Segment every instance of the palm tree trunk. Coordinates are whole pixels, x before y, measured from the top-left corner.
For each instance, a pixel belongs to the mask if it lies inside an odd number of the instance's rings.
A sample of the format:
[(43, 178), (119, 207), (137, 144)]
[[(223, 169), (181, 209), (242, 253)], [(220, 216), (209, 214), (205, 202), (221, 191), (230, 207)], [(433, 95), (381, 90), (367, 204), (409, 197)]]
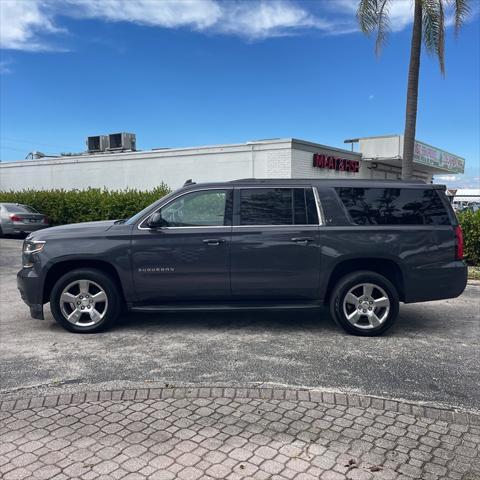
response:
[(422, 0), (415, 0), (414, 21), (413, 26), (408, 79), (406, 110), (403, 153), (402, 172), (402, 179), (406, 180), (412, 178), (413, 166), (414, 144), (415, 140), (418, 92), (420, 61), (422, 37)]

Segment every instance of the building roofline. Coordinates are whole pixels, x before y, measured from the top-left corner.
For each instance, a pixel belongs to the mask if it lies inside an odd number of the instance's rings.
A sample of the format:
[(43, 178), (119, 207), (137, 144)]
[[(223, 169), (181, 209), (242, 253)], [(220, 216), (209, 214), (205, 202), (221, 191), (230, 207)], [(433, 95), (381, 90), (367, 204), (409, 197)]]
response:
[(361, 157), (360, 153), (307, 141), (294, 138), (288, 137), (286, 138), (276, 138), (260, 140), (254, 140), (238, 143), (211, 145), (192, 146), (188, 147), (160, 148), (155, 148), (147, 150), (142, 150), (118, 152), (112, 151), (93, 153), (86, 152), (79, 155), (68, 155), (48, 156), (36, 159), (14, 160), (1, 162), (0, 166), (27, 165), (37, 162), (46, 162), (48, 163), (61, 161), (67, 163), (73, 163), (79, 161), (114, 160), (126, 159), (140, 155), (146, 155), (167, 154), (177, 155), (183, 152), (187, 154), (194, 154), (195, 151), (203, 151), (223, 149), (236, 150), (249, 149), (256, 145), (269, 146), (267, 145), (278, 146), (284, 144), (285, 148), (297, 146), (301, 147), (304, 146), (329, 150)]
[(316, 148), (321, 148), (336, 151), (342, 153), (356, 156), (361, 157), (361, 153), (348, 150), (337, 147), (333, 147), (322, 144), (317, 143), (299, 139), (295, 138), (287, 139), (291, 141), (292, 147), (296, 145), (302, 146), (306, 146)]

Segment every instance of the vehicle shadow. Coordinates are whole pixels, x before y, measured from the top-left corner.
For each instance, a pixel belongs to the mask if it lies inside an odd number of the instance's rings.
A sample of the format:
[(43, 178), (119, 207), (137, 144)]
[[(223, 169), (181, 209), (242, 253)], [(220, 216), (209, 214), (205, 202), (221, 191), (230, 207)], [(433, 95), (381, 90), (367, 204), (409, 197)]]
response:
[[(151, 333), (157, 332), (186, 331), (196, 330), (200, 332), (205, 330), (226, 331), (242, 330), (259, 332), (267, 330), (276, 333), (308, 331), (314, 334), (346, 334), (341, 327), (336, 324), (330, 314), (329, 309), (324, 307), (312, 310), (244, 311), (211, 311), (144, 313), (130, 313), (122, 315), (115, 327), (116, 331), (137, 330), (147, 330)], [(382, 337), (397, 337), (397, 338), (437, 334), (443, 336), (457, 336), (459, 332), (459, 325), (470, 320), (444, 318), (434, 304), (426, 306), (403, 306), (395, 323)], [(469, 331), (467, 327), (460, 329)]]
[(117, 330), (133, 329), (166, 330), (233, 330), (240, 329), (251, 330), (290, 331), (307, 330), (317, 332), (333, 332), (339, 329), (332, 318), (327, 308), (320, 308), (307, 311), (297, 310), (259, 311), (250, 310), (246, 311), (203, 311), (148, 313), (130, 313), (122, 315), (116, 326)]

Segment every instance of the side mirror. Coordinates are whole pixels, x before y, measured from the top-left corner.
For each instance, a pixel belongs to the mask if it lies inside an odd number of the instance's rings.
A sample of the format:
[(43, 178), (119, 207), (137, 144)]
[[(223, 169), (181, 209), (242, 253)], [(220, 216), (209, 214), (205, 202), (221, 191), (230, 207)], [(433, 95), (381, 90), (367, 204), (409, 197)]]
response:
[(146, 225), (150, 228), (157, 228), (167, 226), (167, 222), (163, 219), (160, 212), (155, 212), (155, 213), (151, 215)]

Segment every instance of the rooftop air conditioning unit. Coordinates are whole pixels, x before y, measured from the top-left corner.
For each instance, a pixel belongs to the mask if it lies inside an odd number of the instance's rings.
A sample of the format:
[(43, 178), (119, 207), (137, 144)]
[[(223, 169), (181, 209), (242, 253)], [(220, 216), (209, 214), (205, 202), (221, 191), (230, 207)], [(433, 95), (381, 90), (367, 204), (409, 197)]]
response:
[(86, 140), (87, 147), (87, 151), (90, 153), (100, 152), (104, 152), (106, 149), (108, 145), (108, 137), (105, 135), (100, 135), (96, 136), (91, 136), (87, 137), (87, 142)]
[(108, 145), (107, 150), (111, 151), (114, 150), (125, 150), (136, 151), (136, 135), (132, 133), (128, 133), (122, 132), (123, 133), (108, 134)]

